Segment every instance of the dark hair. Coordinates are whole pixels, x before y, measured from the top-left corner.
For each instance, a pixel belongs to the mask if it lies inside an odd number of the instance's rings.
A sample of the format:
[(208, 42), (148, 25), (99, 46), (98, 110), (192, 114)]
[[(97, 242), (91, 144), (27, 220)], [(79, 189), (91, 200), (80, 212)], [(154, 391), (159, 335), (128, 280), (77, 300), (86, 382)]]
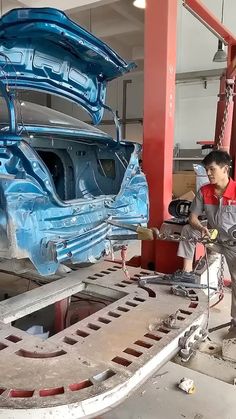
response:
[(231, 158), (229, 154), (225, 151), (219, 150), (213, 150), (207, 155), (205, 157), (202, 162), (202, 163), (204, 166), (204, 167), (208, 166), (213, 163), (215, 163), (220, 166), (223, 166), (228, 165), (230, 168), (231, 162)]

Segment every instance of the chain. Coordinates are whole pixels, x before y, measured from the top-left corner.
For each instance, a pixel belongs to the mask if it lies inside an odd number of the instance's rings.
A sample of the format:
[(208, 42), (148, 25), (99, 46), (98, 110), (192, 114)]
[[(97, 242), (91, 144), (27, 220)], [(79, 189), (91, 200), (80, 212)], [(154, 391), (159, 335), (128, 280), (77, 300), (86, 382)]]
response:
[(169, 240), (179, 242), (183, 241), (187, 241), (194, 244), (201, 243), (206, 243), (206, 239), (207, 241), (208, 242), (212, 243), (214, 242), (209, 239), (208, 241), (206, 238), (195, 238), (193, 237), (189, 238), (181, 235), (180, 237), (178, 234), (173, 234), (159, 233), (157, 237), (155, 237), (159, 240)]
[(220, 298), (223, 297), (224, 291), (224, 256), (225, 255), (221, 254), (220, 267), (218, 273), (218, 287)]
[(221, 146), (222, 148), (222, 142), (224, 138), (226, 125), (227, 123), (229, 112), (229, 106), (233, 96), (233, 85), (234, 87), (233, 81), (229, 80), (225, 90), (225, 107), (223, 115), (222, 123), (219, 136), (217, 140), (215, 145), (218, 150)]
[(160, 240), (169, 240), (178, 242), (185, 241), (186, 241), (195, 245), (199, 243), (206, 245), (215, 244), (226, 245), (230, 247), (236, 247), (236, 240), (229, 240), (219, 241), (215, 239), (211, 239), (205, 236), (206, 237), (198, 237), (200, 238), (194, 237), (186, 237), (178, 234), (160, 233), (157, 231), (155, 231), (155, 239)]

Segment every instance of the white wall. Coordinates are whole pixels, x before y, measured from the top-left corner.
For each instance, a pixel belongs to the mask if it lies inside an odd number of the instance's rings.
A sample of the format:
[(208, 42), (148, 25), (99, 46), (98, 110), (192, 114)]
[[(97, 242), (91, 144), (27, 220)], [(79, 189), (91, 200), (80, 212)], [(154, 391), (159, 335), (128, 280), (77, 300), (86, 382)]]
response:
[(200, 140), (213, 140), (214, 138), (216, 113), (217, 102), (218, 98), (217, 97), (219, 86), (219, 81), (209, 81), (207, 84), (207, 88), (204, 88), (204, 83), (180, 84), (176, 86), (176, 106), (175, 129), (175, 143), (179, 143), (181, 148), (186, 148), (190, 149), (200, 147), (195, 143)]
[[(207, 88), (204, 88), (204, 84), (202, 81), (189, 83), (178, 83), (176, 86), (176, 102), (175, 125), (175, 143), (179, 143), (181, 148), (198, 148), (196, 141), (205, 139), (210, 141), (214, 138), (217, 98), (219, 86), (219, 80), (207, 81)], [(132, 84), (128, 84), (127, 91), (127, 118), (143, 118), (143, 75), (139, 74), (128, 79), (132, 79)], [(60, 111), (86, 121), (90, 120), (89, 116), (74, 104), (65, 101), (55, 96), (52, 100), (52, 107)], [(118, 81), (114, 81), (108, 89), (107, 100), (107, 104), (114, 109), (118, 109), (120, 118), (122, 115), (122, 79)], [(142, 143), (143, 127), (141, 123), (133, 123), (126, 126), (126, 138)], [(114, 126), (108, 125), (104, 125), (101, 123), (99, 128), (110, 134), (115, 135)], [(112, 119), (110, 114), (105, 111), (104, 120)]]

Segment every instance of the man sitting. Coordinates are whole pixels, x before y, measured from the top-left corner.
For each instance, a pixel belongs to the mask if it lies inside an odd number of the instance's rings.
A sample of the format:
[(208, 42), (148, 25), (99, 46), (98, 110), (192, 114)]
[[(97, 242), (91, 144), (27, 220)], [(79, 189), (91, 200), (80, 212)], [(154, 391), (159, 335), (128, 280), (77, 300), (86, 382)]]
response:
[[(193, 237), (206, 236), (210, 237), (209, 228), (218, 230), (218, 238), (219, 244), (214, 245), (214, 250), (224, 255), (230, 272), (232, 284), (232, 293), (231, 310), (232, 324), (230, 333), (236, 336), (236, 182), (229, 177), (231, 159), (227, 152), (217, 150), (209, 153), (202, 162), (206, 170), (209, 180), (209, 184), (202, 186), (193, 201), (190, 210), (189, 224), (183, 227), (182, 236), (189, 238)], [(186, 241), (180, 241), (177, 255), (183, 258), (183, 270), (185, 273), (193, 271), (193, 262), (195, 247), (193, 243)], [(204, 213), (207, 218), (207, 227), (203, 226), (198, 217)], [(226, 243), (226, 241), (231, 241), (231, 243)]]

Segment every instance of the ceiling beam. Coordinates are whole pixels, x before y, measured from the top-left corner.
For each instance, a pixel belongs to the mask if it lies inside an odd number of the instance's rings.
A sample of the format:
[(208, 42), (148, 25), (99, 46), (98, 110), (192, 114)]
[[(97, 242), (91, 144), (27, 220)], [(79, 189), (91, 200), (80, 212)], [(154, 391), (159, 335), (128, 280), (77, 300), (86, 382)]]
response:
[[(68, 1), (62, 0), (50, 0), (50, 6), (48, 0), (38, 0), (37, 3), (37, 7), (52, 7), (65, 11), (74, 9), (79, 10), (84, 10), (88, 9), (105, 5), (108, 5), (116, 2), (119, 0), (66, 0)], [(26, 7), (35, 7), (35, 0), (19, 0), (19, 3), (21, 3)]]
[(117, 2), (110, 5), (110, 8), (115, 11), (121, 16), (126, 19), (130, 22), (136, 25), (137, 29), (140, 29), (138, 30), (143, 31), (144, 29), (144, 13), (143, 16), (143, 20), (140, 15), (140, 17), (139, 18), (135, 12), (135, 9), (131, 3), (119, 3), (121, 2), (117, 3)]

